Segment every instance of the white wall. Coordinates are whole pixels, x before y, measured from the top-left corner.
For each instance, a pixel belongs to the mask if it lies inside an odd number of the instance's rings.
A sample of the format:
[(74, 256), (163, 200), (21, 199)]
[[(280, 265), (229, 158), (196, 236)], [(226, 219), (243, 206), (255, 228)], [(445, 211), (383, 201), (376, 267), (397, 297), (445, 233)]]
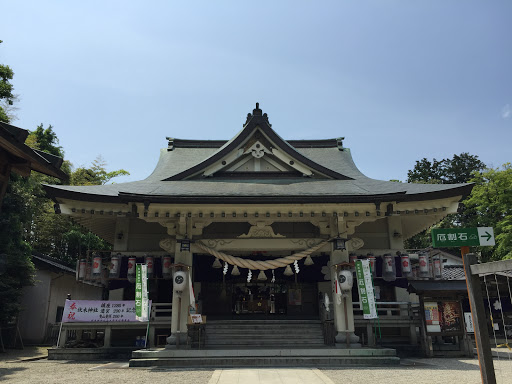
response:
[(101, 300), (102, 294), (102, 288), (83, 284), (75, 281), (75, 276), (70, 274), (59, 274), (44, 270), (36, 270), (36, 285), (23, 288), (22, 310), (19, 320), (19, 327), (24, 343), (29, 344), (38, 344), (44, 341), (45, 336), (48, 325), (55, 323), (58, 306), (64, 306), (68, 292), (73, 299)]

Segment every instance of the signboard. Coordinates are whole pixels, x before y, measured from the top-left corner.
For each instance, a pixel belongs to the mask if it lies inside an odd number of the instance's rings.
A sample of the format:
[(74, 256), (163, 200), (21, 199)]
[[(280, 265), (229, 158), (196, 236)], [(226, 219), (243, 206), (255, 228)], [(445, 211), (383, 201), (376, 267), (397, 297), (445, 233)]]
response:
[(82, 300), (66, 300), (63, 315), (62, 322), (132, 322), (136, 321), (135, 314), (135, 301), (104, 301)]
[(427, 332), (441, 332), (441, 329), (439, 317), (438, 302), (425, 302), (424, 305), (425, 317), (427, 329)]
[(474, 326), (471, 312), (464, 312), (464, 315), (466, 327), (466, 332), (470, 333), (474, 333)]
[(473, 246), (495, 246), (494, 232), (492, 227), (479, 227), (477, 228), (446, 228), (432, 229), (431, 233), (433, 245), (435, 247), (450, 247)]
[(136, 321), (148, 321), (149, 317), (148, 308), (148, 301), (147, 278), (147, 264), (137, 264), (136, 267), (135, 295), (135, 305)]
[(373, 319), (378, 317), (376, 307), (372, 277), (369, 262), (369, 260), (356, 260), (355, 264), (357, 280), (357, 286), (360, 298), (360, 302), (363, 310), (363, 315), (364, 319)]
[(440, 314), (440, 324), (442, 332), (447, 332), (460, 331), (462, 322), (461, 318), (461, 314), (460, 307), (459, 303), (454, 301), (441, 301), (443, 302), (438, 302), (438, 306)]
[(461, 331), (462, 321), (462, 317), (459, 303), (455, 301), (441, 301), (437, 302), (424, 302), (426, 324), (427, 326), (427, 333), (431, 333), (452, 332)]

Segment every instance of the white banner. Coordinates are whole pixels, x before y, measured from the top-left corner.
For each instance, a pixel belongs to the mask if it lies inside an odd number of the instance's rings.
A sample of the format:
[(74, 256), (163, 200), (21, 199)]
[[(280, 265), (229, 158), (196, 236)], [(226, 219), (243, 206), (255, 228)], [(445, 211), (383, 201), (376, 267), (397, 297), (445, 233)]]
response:
[(62, 322), (132, 322), (136, 321), (135, 316), (135, 301), (103, 301), (81, 300), (66, 300), (63, 315)]
[[(141, 322), (148, 321), (149, 317), (149, 310), (148, 306), (149, 302), (148, 298), (147, 277), (147, 264), (137, 264), (136, 269), (136, 287), (135, 292), (136, 316), (136, 320)], [(140, 312), (140, 316), (138, 315)]]
[(360, 303), (362, 304), (363, 314), (364, 319), (373, 319), (378, 317), (375, 300), (374, 291), (371, 272), (369, 262), (369, 260), (358, 260), (355, 262), (358, 290), (360, 298)]

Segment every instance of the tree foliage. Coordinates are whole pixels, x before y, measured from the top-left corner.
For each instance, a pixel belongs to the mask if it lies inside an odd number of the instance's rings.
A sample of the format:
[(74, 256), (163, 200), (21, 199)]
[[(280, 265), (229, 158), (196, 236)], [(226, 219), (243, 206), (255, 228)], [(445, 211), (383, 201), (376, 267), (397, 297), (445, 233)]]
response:
[(435, 159), (431, 161), (426, 158), (417, 161), (413, 169), (408, 171), (408, 177), (407, 182), (411, 183), (448, 184), (465, 183), (469, 181), (472, 177), (473, 172), (482, 172), (486, 167), (484, 163), (478, 159), (478, 156), (471, 155), (467, 153), (462, 153), (459, 155), (455, 155), (450, 159), (443, 159), (439, 161)]
[[(417, 161), (413, 169), (408, 171), (408, 182), (424, 183), (429, 184), (453, 184), (470, 182), (475, 175), (479, 175), (486, 167), (484, 163), (479, 160), (477, 156), (466, 153), (462, 153), (459, 155), (455, 154), (452, 158), (443, 159), (439, 161), (435, 159), (431, 161), (426, 158)], [(466, 206), (463, 201), (457, 213), (448, 216), (435, 226), (445, 228), (470, 226), (472, 218), (475, 214), (474, 210)], [(412, 249), (428, 248), (431, 244), (430, 228), (406, 240), (406, 247)]]
[[(11, 92), (13, 92), (13, 87), (10, 82), (13, 78), (14, 74), (13, 70), (7, 65), (0, 64), (0, 100), (5, 102), (10, 105), (15, 99), (15, 95)], [(1, 105), (0, 108), (0, 121), (7, 123), (9, 122), (9, 118), (7, 113)], [(2, 42), (0, 39), (0, 45)]]
[(98, 156), (92, 163), (91, 167), (87, 168), (83, 167), (78, 168), (71, 174), (70, 181), (70, 185), (102, 185), (107, 183), (116, 177), (120, 176), (129, 175), (129, 172), (123, 169), (107, 172), (106, 167), (106, 163), (101, 156)]
[[(470, 182), (475, 184), (471, 194), (463, 201), (458, 213), (448, 216), (435, 226), (444, 228), (455, 227), (494, 227), (496, 246), (492, 247), (478, 247), (484, 261), (512, 258), (512, 165), (508, 163), (499, 168), (492, 168), (486, 169), (485, 165), (475, 156), (463, 153), (455, 156), (451, 159), (435, 160), (431, 161), (425, 158), (417, 162), (414, 168), (408, 172), (408, 182), (437, 183), (453, 183)], [(406, 240), (406, 248), (424, 248), (431, 245), (430, 229)]]
[(481, 226), (494, 228), (496, 244), (496, 247), (481, 247), (482, 256), (483, 260), (491, 260), (512, 259), (512, 165), (508, 163), (499, 168), (495, 169), (491, 168), (480, 174), (476, 174), (472, 181), (475, 185), (469, 198), (465, 200), (465, 205), (475, 214), (471, 218), (470, 226), (475, 227)]
[[(4, 262), (0, 272), (0, 300), (1, 304), (0, 325), (13, 321), (19, 313), (23, 286), (33, 284), (35, 268), (31, 261), (31, 252), (36, 251), (51, 256), (71, 265), (90, 249), (109, 249), (111, 245), (91, 232), (74, 223), (68, 216), (55, 214), (52, 201), (46, 197), (41, 184), (46, 183), (52, 184), (61, 183), (60, 180), (33, 171), (29, 177), (22, 177), (12, 172), (6, 195), (1, 203), (0, 220), (0, 262)], [(104, 161), (98, 157), (89, 168), (81, 167), (73, 171), (71, 163), (64, 161), (61, 169), (69, 175), (74, 185), (95, 185), (104, 184), (121, 175), (129, 175), (124, 169), (108, 172)], [(31, 147), (64, 158), (64, 149), (58, 145), (58, 138), (51, 125), (46, 128), (41, 123), (35, 130), (30, 132), (25, 143)], [(12, 87), (8, 81), (12, 78), (12, 70), (6, 66), (0, 66), (0, 101), (12, 101)], [(9, 116), (0, 105), (0, 121), (9, 122)]]

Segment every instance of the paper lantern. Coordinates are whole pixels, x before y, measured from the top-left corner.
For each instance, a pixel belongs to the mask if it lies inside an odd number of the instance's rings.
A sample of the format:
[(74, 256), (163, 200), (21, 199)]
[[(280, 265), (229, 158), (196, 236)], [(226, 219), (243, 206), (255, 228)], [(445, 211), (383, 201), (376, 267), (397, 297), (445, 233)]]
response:
[(407, 254), (403, 254), (400, 256), (401, 260), (401, 264), (402, 274), (404, 276), (408, 276), (410, 273), (411, 275), (412, 270), (410, 258), (411, 257)]
[(136, 258), (132, 256), (133, 257), (129, 257), (128, 262), (128, 266), (127, 277), (130, 282), (134, 282), (135, 281), (136, 267)]
[(87, 264), (86, 259), (81, 259), (79, 263), (79, 273), (78, 278), (81, 282), (82, 281), (85, 279), (86, 273), (86, 266)]
[(427, 254), (423, 253), (419, 255), (419, 276), (423, 278), (428, 278), (430, 275), (429, 259)]
[(172, 275), (171, 266), (171, 256), (164, 256), (162, 261), (162, 274), (164, 279), (170, 279)]
[(395, 281), (396, 279), (395, 259), (393, 255), (389, 254), (385, 254), (383, 257), (383, 267), (382, 276), (385, 281)]
[(338, 276), (338, 281), (342, 292), (347, 292), (352, 290), (353, 284), (353, 275), (351, 270), (341, 270)]
[(109, 277), (111, 278), (115, 278), (119, 277), (120, 267), (120, 263), (121, 255), (119, 252), (117, 255), (113, 255), (111, 258), (109, 270)]
[(173, 288), (175, 292), (183, 292), (186, 287), (187, 281), (187, 276), (186, 272), (182, 271), (176, 271), (174, 275), (173, 284)]
[(153, 256), (146, 255), (145, 259), (145, 263), (147, 267), (147, 277), (151, 277), (153, 276), (154, 268), (154, 260)]
[(95, 278), (99, 278), (101, 274), (102, 264), (102, 257), (97, 254), (95, 254), (93, 258), (92, 272), (92, 276)]

